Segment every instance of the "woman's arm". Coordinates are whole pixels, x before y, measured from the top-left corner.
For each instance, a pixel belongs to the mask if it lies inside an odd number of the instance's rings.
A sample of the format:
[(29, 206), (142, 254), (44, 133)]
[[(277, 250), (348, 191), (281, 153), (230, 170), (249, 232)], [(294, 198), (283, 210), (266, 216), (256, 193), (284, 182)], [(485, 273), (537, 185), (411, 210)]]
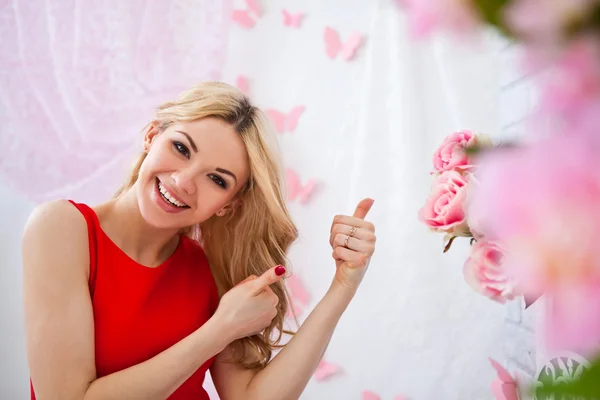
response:
[(228, 362), (230, 353), (226, 351), (219, 355), (211, 368), (211, 374), (215, 385), (222, 400), (277, 400), (298, 399), (318, 365), (329, 343), (338, 322), (353, 296), (355, 292), (335, 282), (334, 282), (326, 294), (306, 319), (296, 334), (263, 370), (247, 370), (237, 364)]
[(33, 384), (38, 400), (58, 399), (63, 400), (102, 399), (166, 399), (207, 360), (220, 352), (229, 342), (220, 323), (212, 319), (196, 331), (173, 346), (149, 360), (116, 373), (97, 379), (95, 369), (93, 312), (88, 288), (89, 262), (88, 237), (86, 222), (78, 210), (65, 200), (40, 205), (28, 220), (22, 241), (24, 278), (24, 301), (28, 360)]
[[(299, 398), (321, 359), (328, 345), (338, 321), (352, 299), (364, 275), (374, 248), (375, 239), (373, 224), (363, 221), (372, 204), (372, 200), (363, 200), (359, 205), (353, 217), (341, 216), (336, 217), (332, 226), (331, 244), (334, 248), (334, 255), (337, 265), (336, 277), (325, 295), (301, 326), (296, 334), (263, 370), (247, 370), (236, 364), (228, 362), (229, 352), (220, 354), (211, 368), (211, 375), (222, 400), (294, 400)], [(345, 240), (348, 232), (356, 233), (352, 241)]]

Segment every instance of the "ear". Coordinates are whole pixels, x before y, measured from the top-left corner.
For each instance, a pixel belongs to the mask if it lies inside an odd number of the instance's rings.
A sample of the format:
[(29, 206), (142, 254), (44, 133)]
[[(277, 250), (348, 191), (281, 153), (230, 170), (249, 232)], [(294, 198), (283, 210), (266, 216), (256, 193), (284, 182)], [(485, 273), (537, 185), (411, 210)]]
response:
[(154, 140), (158, 135), (160, 132), (159, 125), (158, 121), (152, 121), (149, 125), (144, 135), (144, 139), (143, 144), (144, 152), (148, 152)]
[(229, 207), (233, 210), (235, 210), (239, 209), (242, 205), (243, 203), (241, 199), (237, 198), (233, 200), (228, 207)]
[(216, 213), (217, 216), (223, 216), (234, 211), (240, 207), (242, 203), (243, 202), (239, 199), (233, 199), (232, 202), (224, 206), (219, 210)]

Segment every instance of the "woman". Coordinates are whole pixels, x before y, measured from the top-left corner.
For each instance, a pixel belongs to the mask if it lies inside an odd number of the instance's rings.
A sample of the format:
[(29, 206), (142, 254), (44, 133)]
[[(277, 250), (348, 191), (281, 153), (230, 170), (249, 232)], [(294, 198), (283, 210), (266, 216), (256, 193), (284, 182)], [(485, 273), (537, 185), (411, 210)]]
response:
[(23, 240), (24, 292), (28, 358), (31, 374), (32, 398), (47, 399), (209, 399), (201, 384), (209, 367), (221, 399), (295, 399), (300, 396), (322, 356), (337, 323), (361, 281), (374, 250), (375, 238), (373, 225), (363, 220), (373, 202), (370, 198), (359, 203), (354, 216), (335, 216), (329, 238), (337, 268), (331, 287), (295, 335), (271, 361), (272, 351), (278, 347), (289, 302), (284, 287), (286, 252), (298, 234), (285, 206), (277, 148), (263, 113), (236, 89), (223, 83), (203, 83), (158, 108), (155, 119), (144, 129), (143, 153), (126, 183), (113, 199), (94, 208), (63, 199), (38, 206), (26, 224)]

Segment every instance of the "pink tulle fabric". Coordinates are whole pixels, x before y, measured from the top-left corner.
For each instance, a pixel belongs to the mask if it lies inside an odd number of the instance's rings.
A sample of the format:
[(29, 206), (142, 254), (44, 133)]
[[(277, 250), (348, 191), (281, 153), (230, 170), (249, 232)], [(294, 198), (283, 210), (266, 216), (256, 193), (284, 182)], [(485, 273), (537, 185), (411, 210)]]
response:
[(79, 1), (63, 0), (50, 2), (7, 1), (0, 3), (0, 155), (0, 180), (35, 203), (67, 196), (88, 202), (101, 201), (112, 194), (124, 179), (136, 151), (141, 150), (141, 129), (151, 119), (154, 107), (197, 82), (217, 78), (224, 63), (230, 7), (229, 1), (191, 0), (163, 0), (159, 1), (129, 0)]

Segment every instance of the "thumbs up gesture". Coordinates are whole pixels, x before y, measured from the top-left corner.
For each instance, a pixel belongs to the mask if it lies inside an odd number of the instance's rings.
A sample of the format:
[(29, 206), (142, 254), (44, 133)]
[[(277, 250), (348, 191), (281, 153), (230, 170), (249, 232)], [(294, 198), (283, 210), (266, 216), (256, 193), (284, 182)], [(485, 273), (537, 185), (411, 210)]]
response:
[(345, 287), (352, 290), (356, 290), (361, 282), (363, 278), (375, 249), (376, 238), (374, 225), (365, 219), (375, 200), (369, 199), (363, 199), (357, 206), (353, 216), (339, 215), (335, 216), (330, 231), (330, 243), (333, 249), (333, 257), (336, 262), (336, 271), (335, 280)]

